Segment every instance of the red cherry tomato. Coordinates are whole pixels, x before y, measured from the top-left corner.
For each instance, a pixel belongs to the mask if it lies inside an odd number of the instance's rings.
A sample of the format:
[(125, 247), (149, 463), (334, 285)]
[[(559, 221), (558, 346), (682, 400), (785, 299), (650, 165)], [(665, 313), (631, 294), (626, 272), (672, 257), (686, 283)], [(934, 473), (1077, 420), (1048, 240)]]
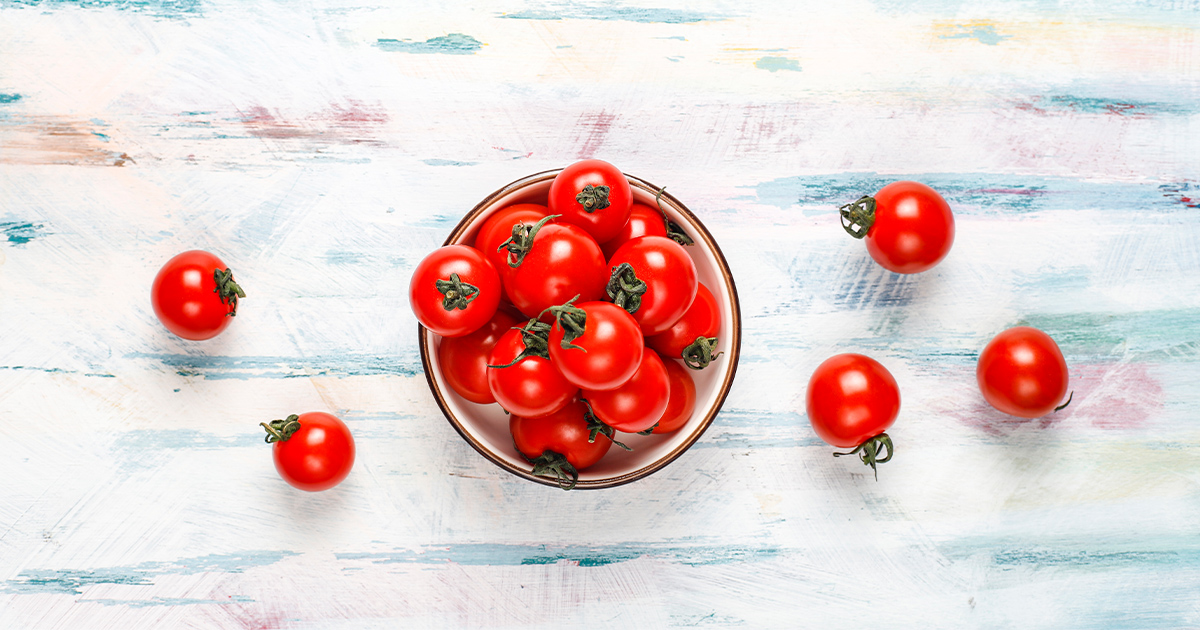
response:
[(510, 330), (499, 339), (489, 355), (487, 373), (488, 386), (494, 398), (504, 409), (513, 414), (528, 417), (539, 417), (555, 412), (574, 400), (579, 390), (578, 386), (569, 383), (546, 356), (538, 354), (538, 345), (544, 350), (544, 340), (540, 343), (533, 340), (526, 341), (527, 333), (520, 330)]
[(1048, 414), (1059, 406), (1067, 392), (1069, 381), (1067, 365), (1059, 347), (1051, 337), (1036, 328), (1021, 326), (1008, 329), (997, 335), (983, 350), (977, 363), (977, 380), (983, 396), (993, 407), (1007, 414), (1025, 418), (1036, 418)]
[(274, 421), (269, 424), (263, 423), (268, 432), (267, 441), (274, 443), (273, 456), (276, 469), (281, 477), (294, 487), (307, 491), (322, 491), (337, 485), (349, 474), (355, 460), (355, 443), (348, 428), (338, 417), (322, 412), (309, 412)]
[(537, 230), (525, 256), (517, 267), (508, 270), (505, 282), (509, 299), (526, 317), (537, 317), (548, 307), (562, 304), (578, 295), (580, 301), (599, 300), (603, 295), (609, 275), (603, 254), (598, 245), (586, 232), (572, 225), (545, 224)]
[(509, 270), (507, 250), (498, 248), (512, 237), (512, 227), (517, 224), (533, 225), (547, 216), (548, 212), (545, 205), (527, 203), (521, 203), (505, 207), (493, 213), (481, 226), (473, 245), (491, 262), (500, 275), (501, 283), (505, 285), (505, 278)]
[[(806, 395), (807, 413), (814, 430), (821, 439), (836, 447), (845, 448), (853, 447), (864, 463), (873, 467), (892, 458), (891, 441), (884, 432), (894, 423), (900, 408), (899, 386), (888, 370), (875, 360), (859, 354), (842, 354), (829, 358), (817, 368), (810, 379)], [(878, 454), (886, 446), (888, 455), (879, 459)]]
[(510, 428), (516, 449), (534, 465), (533, 472), (536, 476), (554, 473), (563, 489), (570, 490), (578, 480), (578, 470), (583, 470), (597, 463), (607, 452), (612, 444), (611, 439), (602, 433), (593, 434), (586, 418), (587, 408), (582, 402), (574, 401), (557, 412), (538, 418), (530, 418), (513, 414), (510, 418)]
[(211, 253), (193, 249), (173, 257), (160, 270), (152, 283), (151, 300), (155, 314), (168, 330), (180, 337), (191, 340), (204, 340), (214, 337), (227, 327), (236, 313), (238, 300), (246, 295), (232, 278), (232, 273), (220, 259)]
[[(620, 306), (630, 311), (646, 336), (658, 334), (672, 327), (687, 311), (696, 297), (698, 284), (695, 264), (682, 246), (669, 238), (654, 236), (644, 236), (630, 241), (620, 247), (608, 262), (613, 271), (606, 292)], [(628, 287), (635, 287), (632, 292), (625, 292)]]
[[(639, 327), (630, 314), (609, 302), (585, 302), (577, 305), (567, 305), (558, 314), (549, 335), (549, 356), (566, 379), (579, 387), (591, 390), (607, 390), (619, 387), (631, 378), (643, 361), (644, 343)], [(575, 337), (580, 328), (583, 332)], [(564, 347), (564, 339), (569, 347)]]
[(457, 393), (465, 399), (478, 404), (487, 404), (497, 402), (489, 387), (487, 375), (489, 355), (499, 339), (513, 328), (522, 324), (517, 318), (502, 310), (498, 310), (491, 320), (477, 330), (465, 336), (442, 338), (438, 347), (438, 354), (441, 373), (447, 384)]
[(654, 434), (670, 433), (679, 430), (689, 421), (695, 409), (696, 397), (696, 389), (695, 384), (688, 370), (676, 361), (663, 359), (669, 382), (669, 397), (666, 410), (653, 430)]
[(617, 236), (601, 244), (602, 250), (607, 258), (611, 258), (618, 248), (629, 241), (642, 236), (656, 236), (667, 237), (668, 235), (663, 215), (660, 211), (642, 203), (633, 203), (629, 218)]
[(418, 264), (412, 276), (409, 291), (411, 308), (421, 324), (433, 332), (444, 337), (454, 337), (466, 335), (478, 329), (488, 322), (496, 312), (502, 292), (499, 276), (490, 262), (476, 249), (462, 245), (451, 245), (436, 249)]
[(614, 429), (629, 433), (638, 433), (649, 429), (661, 420), (667, 408), (670, 393), (668, 373), (661, 358), (654, 351), (643, 352), (640, 366), (630, 379), (618, 388), (605, 391), (583, 390), (582, 395), (591, 405), (593, 411), (600, 420)]
[[(925, 271), (939, 263), (950, 251), (955, 235), (954, 216), (948, 204), (933, 188), (917, 182), (903, 181), (888, 184), (873, 197), (865, 197), (842, 208), (843, 224), (847, 231), (858, 238), (865, 238), (868, 252), (877, 263), (890, 271), (907, 274)], [(873, 213), (868, 209), (873, 198)]]
[(626, 176), (613, 165), (603, 161), (591, 159), (574, 163), (563, 169), (552, 182), (549, 191), (548, 206), (550, 214), (561, 215), (561, 222), (578, 226), (587, 232), (600, 244), (618, 236), (630, 216), (632, 201), (632, 191)]
[(659, 352), (664, 359), (683, 359), (689, 368), (698, 369), (705, 367), (721, 353), (715, 352), (718, 341), (717, 337), (721, 322), (720, 308), (713, 295), (704, 284), (699, 283), (695, 300), (684, 315), (673, 325), (663, 332), (646, 338), (646, 345)]

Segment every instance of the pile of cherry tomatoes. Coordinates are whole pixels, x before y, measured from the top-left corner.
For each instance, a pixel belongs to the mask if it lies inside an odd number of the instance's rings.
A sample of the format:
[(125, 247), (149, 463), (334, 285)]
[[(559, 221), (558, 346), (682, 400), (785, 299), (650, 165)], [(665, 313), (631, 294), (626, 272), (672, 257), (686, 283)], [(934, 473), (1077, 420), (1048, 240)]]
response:
[(519, 203), (496, 210), (481, 224), (472, 245), (449, 245), (432, 252), (416, 266), (410, 285), (410, 303), (420, 323), (439, 337), (437, 354), (443, 379), (460, 397), (477, 404), (497, 403), (510, 415), (509, 427), (517, 449), (533, 466), (534, 474), (555, 477), (563, 488), (574, 487), (580, 471), (598, 462), (614, 444), (624, 447), (617, 433), (670, 433), (684, 426), (694, 411), (697, 388), (687, 369), (702, 369), (716, 358), (721, 315), (710, 289), (699, 282), (695, 265), (685, 247), (693, 242), (658, 208), (634, 202), (629, 180), (614, 166), (599, 160), (587, 160), (567, 166), (552, 181), (545, 204)]
[[(670, 433), (683, 427), (693, 414), (697, 392), (689, 370), (702, 369), (719, 357), (720, 309), (709, 288), (698, 281), (695, 265), (685, 249), (693, 241), (658, 208), (634, 202), (629, 182), (617, 168), (600, 160), (585, 160), (564, 168), (553, 181), (545, 204), (521, 203), (502, 208), (484, 220), (472, 244), (441, 247), (419, 262), (410, 282), (410, 304), (421, 324), (440, 337), (437, 353), (444, 380), (460, 397), (477, 404), (497, 403), (510, 414), (509, 426), (516, 448), (533, 465), (533, 473), (554, 478), (567, 490), (576, 484), (579, 471), (597, 463), (623, 433)], [(872, 467), (892, 459), (893, 443), (887, 432), (900, 412), (899, 386), (885, 366), (860, 354), (841, 354), (824, 361), (812, 374), (806, 394), (807, 413), (816, 435)], [(896, 182), (839, 209), (843, 229), (865, 242), (870, 256), (889, 271), (914, 274), (932, 268), (948, 255), (955, 234), (951, 208), (935, 190), (915, 182)], [(1020, 417), (1036, 418), (1069, 405), (1067, 365), (1055, 341), (1040, 330), (1022, 326), (999, 333), (980, 353), (976, 375), (982, 396), (997, 410)], [(207, 252), (189, 250), (167, 261), (153, 282), (152, 303), (156, 315), (172, 333), (189, 340), (206, 340), (226, 329), (246, 294), (220, 259)], [(279, 474), (290, 484), (311, 492), (340, 484), (353, 467), (356, 446), (344, 422), (325, 412), (312, 412), (263, 423)]]

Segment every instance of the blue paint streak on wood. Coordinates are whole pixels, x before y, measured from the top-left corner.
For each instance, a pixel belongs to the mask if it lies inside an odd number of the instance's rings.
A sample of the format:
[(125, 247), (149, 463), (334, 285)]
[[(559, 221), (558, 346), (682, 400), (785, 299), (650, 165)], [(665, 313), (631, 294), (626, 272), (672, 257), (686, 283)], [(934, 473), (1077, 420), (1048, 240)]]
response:
[(451, 33), (444, 36), (434, 37), (424, 41), (401, 40), (382, 38), (377, 40), (376, 47), (386, 52), (397, 52), (417, 54), (473, 55), (481, 49), (482, 43), (474, 37), (460, 33)]
[(797, 60), (787, 58), (778, 56), (765, 56), (755, 61), (755, 67), (759, 69), (767, 70), (773, 73), (779, 71), (791, 71), (800, 72), (802, 69)]
[(84, 587), (100, 584), (151, 585), (156, 577), (166, 575), (192, 575), (200, 573), (242, 573), (248, 569), (272, 565), (288, 557), (301, 555), (291, 551), (248, 551), (234, 554), (215, 554), (169, 562), (145, 562), (130, 566), (122, 566), (85, 570), (62, 569), (58, 570), (42, 569), (24, 570), (15, 578), (6, 581), (0, 589), (1, 593), (22, 594), (51, 593), (82, 594)]
[(565, 562), (584, 567), (600, 567), (645, 557), (649, 557), (690, 566), (718, 565), (758, 561), (798, 553), (775, 546), (715, 545), (683, 545), (676, 543), (632, 543), (597, 546), (521, 544), (467, 543), (410, 551), (337, 553), (338, 560), (357, 561), (363, 560), (379, 564), (410, 564), (433, 565), (454, 564), (466, 566), (506, 566), (543, 565)]
[(154, 597), (147, 599), (80, 599), (76, 600), (81, 603), (93, 603), (108, 606), (125, 606), (131, 608), (142, 608), (160, 606), (211, 605), (224, 606), (239, 605), (249, 603), (254, 603), (258, 600), (246, 596), (236, 595), (223, 600), (188, 598), (174, 598)]
[(145, 13), (159, 17), (183, 17), (200, 14), (203, 3), (199, 0), (10, 0), (12, 5), (56, 9), (75, 7), (90, 9), (112, 9)]
[(724, 20), (728, 16), (712, 13), (705, 13), (682, 9), (618, 6), (611, 5), (603, 6), (568, 3), (562, 3), (551, 9), (538, 9), (499, 14), (501, 18), (532, 20), (555, 20), (570, 19), (637, 22), (642, 23), (687, 24)]
[(0, 222), (0, 234), (3, 234), (7, 241), (15, 246), (22, 246), (27, 244), (35, 239), (42, 237), (50, 233), (42, 223), (38, 223), (21, 221), (9, 221), (5, 222)]
[(0, 104), (8, 104), (15, 103), (21, 100), (24, 97), (20, 94), (16, 93), (0, 93)]
[(258, 356), (230, 356), (191, 354), (138, 353), (124, 355), (129, 359), (146, 359), (160, 362), (173, 369), (181, 376), (199, 376), (207, 380), (274, 378), (306, 378), (312, 376), (323, 376), (346, 377), (372, 375), (416, 376), (423, 374), (423, 368), (418, 358), (409, 354), (397, 355), (365, 355), (343, 354), (331, 356), (290, 357)]
[(755, 194), (742, 198), (783, 209), (798, 204), (828, 204), (828, 209), (805, 209), (806, 216), (835, 211), (838, 206), (875, 193), (886, 184), (902, 179), (922, 182), (936, 189), (950, 204), (956, 214), (1020, 214), (1064, 208), (1127, 212), (1142, 209), (1170, 210), (1196, 203), (1181, 192), (1195, 190), (1193, 182), (1167, 183), (1093, 182), (1064, 178), (1017, 175), (965, 173), (914, 173), (902, 175), (882, 175), (875, 173), (840, 173), (827, 175), (783, 177), (748, 186)]
[(986, 45), (994, 46), (1006, 39), (1010, 39), (1011, 36), (1002, 35), (998, 33), (993, 25), (988, 24), (986, 25), (956, 25), (958, 31), (954, 33), (940, 36), (941, 39), (973, 39)]

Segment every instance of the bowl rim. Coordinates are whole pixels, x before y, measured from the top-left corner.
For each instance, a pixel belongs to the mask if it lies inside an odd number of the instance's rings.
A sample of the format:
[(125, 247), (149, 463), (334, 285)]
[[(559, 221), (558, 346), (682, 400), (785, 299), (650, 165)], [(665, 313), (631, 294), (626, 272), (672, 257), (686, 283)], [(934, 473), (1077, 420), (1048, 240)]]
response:
[[(740, 303), (733, 276), (723, 252), (702, 222), (680, 201), (662, 188), (635, 176), (624, 174), (631, 186), (667, 199), (676, 210), (685, 217), (693, 230), (693, 238), (699, 236), (712, 253), (718, 264), (718, 270), (725, 281), (732, 317), (730, 328), (733, 337), (725, 354), (729, 367), (713, 405), (696, 429), (683, 441), (668, 453), (638, 469), (617, 476), (591, 480), (578, 480), (575, 489), (596, 489), (616, 487), (644, 478), (664, 468), (693, 446), (709, 428), (722, 408), (734, 382), (740, 357), (741, 335)], [(521, 478), (546, 486), (559, 487), (557, 479), (533, 475), (531, 470), (516, 468), (479, 441), (463, 426), (446, 401), (445, 396), (433, 374), (434, 370), (431, 360), (430, 336), (424, 326), (418, 323), (419, 348), (426, 380), (442, 413), (457, 433), (481, 455), (502, 469)], [(518, 179), (489, 194), (461, 219), (444, 242), (443, 246), (453, 245), (465, 234), (469, 226), (497, 199), (530, 185), (553, 179), (563, 168), (557, 168), (539, 172)]]

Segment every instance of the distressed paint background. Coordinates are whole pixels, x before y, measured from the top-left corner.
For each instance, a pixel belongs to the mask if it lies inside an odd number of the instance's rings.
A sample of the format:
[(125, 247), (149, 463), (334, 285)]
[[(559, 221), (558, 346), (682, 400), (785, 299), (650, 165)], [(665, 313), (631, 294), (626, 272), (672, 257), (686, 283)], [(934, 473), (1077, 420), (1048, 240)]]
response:
[[(984, 2), (980, 0), (689, 3), (463, 2), (442, 6), (345, 0), (3, 0), (0, 15), (0, 628), (18, 628), (713, 627), (841, 627), (1200, 628), (1200, 240), (1200, 3), (1194, 0)], [(745, 337), (739, 377), (720, 417), (698, 444), (664, 472), (608, 491), (567, 493), (517, 480), (475, 455), (443, 419), (424, 384), (405, 292), (411, 269), (483, 195), (516, 178), (592, 155), (667, 187), (697, 213), (722, 244), (740, 286)], [(904, 390), (896, 457), (874, 482), (866, 468), (832, 458), (808, 427), (801, 403), (808, 374), (822, 359), (841, 351), (867, 352), (891, 368)], [(895, 178), (921, 179), (944, 192), (957, 213), (958, 237), (950, 257), (930, 273), (905, 278), (882, 271), (838, 226), (834, 208)], [(988, 409), (973, 384), (974, 357), (993, 333), (1023, 321), (1055, 336), (1070, 363), (1075, 403), (1048, 419), (1021, 422)], [(162, 261), (187, 248), (211, 249), (232, 266), (249, 295), (233, 327), (211, 343), (188, 343), (168, 335), (149, 310), (148, 285)], [(355, 472), (336, 491), (306, 495), (278, 481), (257, 423), (289, 412), (327, 409), (347, 420), (360, 446)]]

